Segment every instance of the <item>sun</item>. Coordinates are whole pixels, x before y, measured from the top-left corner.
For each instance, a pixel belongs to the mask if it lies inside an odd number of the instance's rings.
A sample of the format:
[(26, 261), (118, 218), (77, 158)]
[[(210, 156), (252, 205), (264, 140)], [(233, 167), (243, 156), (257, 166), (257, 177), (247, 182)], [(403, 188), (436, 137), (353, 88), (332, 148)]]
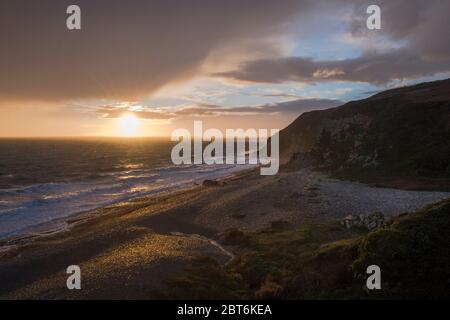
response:
[(132, 114), (124, 114), (119, 118), (118, 125), (118, 130), (120, 135), (123, 136), (136, 136), (137, 134), (140, 123), (137, 117)]

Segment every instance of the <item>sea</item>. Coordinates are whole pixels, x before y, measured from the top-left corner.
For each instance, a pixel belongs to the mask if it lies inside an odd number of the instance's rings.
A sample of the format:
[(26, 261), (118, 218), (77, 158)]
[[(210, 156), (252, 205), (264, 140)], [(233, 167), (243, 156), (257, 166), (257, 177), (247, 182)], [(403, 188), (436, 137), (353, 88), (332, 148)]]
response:
[(84, 212), (134, 198), (190, 187), (201, 183), (206, 179), (213, 179), (225, 177), (245, 168), (241, 165), (174, 165), (170, 158), (171, 150), (175, 143), (166, 138), (74, 138), (70, 139), (0, 139), (0, 240), (47, 233), (52, 230), (64, 229), (66, 218)]

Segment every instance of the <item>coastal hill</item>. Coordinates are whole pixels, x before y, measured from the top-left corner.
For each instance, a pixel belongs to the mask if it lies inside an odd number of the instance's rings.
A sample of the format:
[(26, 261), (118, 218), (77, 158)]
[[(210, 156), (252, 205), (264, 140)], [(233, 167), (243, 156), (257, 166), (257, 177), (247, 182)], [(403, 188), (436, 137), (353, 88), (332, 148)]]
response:
[(341, 106), (325, 110), (304, 113), (280, 133), (280, 145), (282, 157), (289, 162), (288, 166), (295, 167), (311, 166), (341, 177), (407, 188), (421, 188), (448, 189), (450, 174), (450, 79), (383, 91), (363, 100), (349, 102)]

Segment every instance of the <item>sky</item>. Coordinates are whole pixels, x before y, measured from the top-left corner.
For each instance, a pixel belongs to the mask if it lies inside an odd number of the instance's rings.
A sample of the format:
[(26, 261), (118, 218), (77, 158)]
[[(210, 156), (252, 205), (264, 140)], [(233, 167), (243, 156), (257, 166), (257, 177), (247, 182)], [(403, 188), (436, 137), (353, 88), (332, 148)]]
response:
[[(283, 128), (304, 112), (338, 106), (348, 101), (365, 98), (379, 91), (404, 85), (450, 77), (450, 0), (381, 0), (377, 1), (351, 0), (322, 1), (318, 0), (191, 0), (187, 1), (117, 0), (43, 0), (37, 1), (15, 0), (0, 0), (0, 137), (97, 136), (167, 136), (177, 128), (192, 129), (194, 120), (203, 120), (205, 128)], [(66, 26), (66, 7), (75, 3), (81, 8), (81, 30), (68, 30)], [(381, 7), (381, 30), (368, 30), (366, 9), (371, 3)]]

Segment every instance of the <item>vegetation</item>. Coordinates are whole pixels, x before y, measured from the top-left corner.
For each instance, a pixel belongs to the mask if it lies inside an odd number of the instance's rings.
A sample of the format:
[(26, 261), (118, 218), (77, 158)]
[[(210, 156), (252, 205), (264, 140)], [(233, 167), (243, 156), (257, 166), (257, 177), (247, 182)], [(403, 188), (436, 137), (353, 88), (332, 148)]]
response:
[(450, 79), (382, 92), (365, 100), (353, 101), (336, 108), (306, 113), (302, 115), (280, 134), (281, 148), (282, 154), (295, 162), (327, 171), (338, 177), (355, 180), (416, 189), (433, 189), (450, 190)]
[[(222, 266), (210, 258), (200, 258), (194, 259), (191, 267), (184, 275), (170, 282), (168, 290), (158, 293), (158, 297), (211, 299), (222, 298), (306, 299), (329, 298), (345, 299), (350, 298), (446, 298), (450, 292), (450, 210), (450, 200), (446, 200), (417, 212), (401, 215), (388, 225), (369, 232), (355, 229), (347, 230), (338, 223), (332, 223), (325, 225), (313, 225), (290, 229), (276, 224), (269, 229), (257, 232), (230, 231), (230, 238), (238, 255), (229, 265)], [(365, 287), (367, 266), (374, 264), (380, 266), (382, 273), (382, 290), (368, 291)]]

